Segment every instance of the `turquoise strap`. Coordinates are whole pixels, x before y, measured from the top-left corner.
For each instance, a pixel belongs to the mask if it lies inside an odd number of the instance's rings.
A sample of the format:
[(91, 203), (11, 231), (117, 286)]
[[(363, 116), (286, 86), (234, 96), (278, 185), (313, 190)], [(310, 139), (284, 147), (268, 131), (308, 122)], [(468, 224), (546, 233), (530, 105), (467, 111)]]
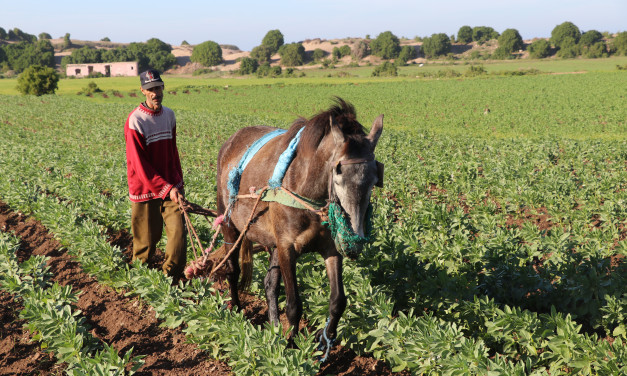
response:
[(292, 161), (295, 155), (296, 149), (300, 140), (301, 134), (305, 127), (302, 127), (291, 141), (287, 148), (283, 152), (280, 156), (274, 169), (272, 177), (269, 179), (268, 184), (270, 188), (277, 188), (282, 185), (282, 181), (288, 168)]

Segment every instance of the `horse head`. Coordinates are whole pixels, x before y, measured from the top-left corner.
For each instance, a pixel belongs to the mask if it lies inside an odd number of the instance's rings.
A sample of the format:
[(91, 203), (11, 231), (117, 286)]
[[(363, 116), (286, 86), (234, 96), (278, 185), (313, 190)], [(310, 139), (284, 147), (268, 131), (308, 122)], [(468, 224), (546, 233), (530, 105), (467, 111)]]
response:
[(331, 172), (329, 178), (329, 196), (331, 204), (329, 211), (329, 221), (336, 248), (343, 254), (351, 258), (356, 258), (362, 250), (365, 243), (369, 241), (371, 227), (370, 222), (371, 208), (370, 201), (372, 189), (376, 185), (382, 187), (383, 181), (383, 164), (375, 160), (374, 151), (383, 128), (383, 114), (374, 121), (368, 136), (363, 132), (352, 134), (347, 134), (342, 131), (341, 125), (337, 123), (334, 117), (330, 115), (331, 132), (335, 148), (331, 158)]

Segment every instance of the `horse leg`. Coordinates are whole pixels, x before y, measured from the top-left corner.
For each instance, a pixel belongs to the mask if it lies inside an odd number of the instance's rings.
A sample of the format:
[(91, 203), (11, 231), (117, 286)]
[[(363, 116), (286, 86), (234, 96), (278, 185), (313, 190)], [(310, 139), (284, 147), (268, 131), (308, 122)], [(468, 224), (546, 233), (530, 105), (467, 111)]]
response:
[(320, 342), (319, 349), (326, 352), (322, 361), (326, 360), (329, 350), (333, 345), (337, 336), (337, 327), (340, 319), (347, 305), (347, 299), (344, 290), (342, 275), (342, 256), (330, 256), (325, 258), (325, 264), (331, 290), (329, 306), (329, 317), (325, 328), (318, 332), (317, 336)]
[(288, 248), (277, 248), (274, 252), (278, 252), (278, 260), (282, 277), (283, 278), (286, 297), (286, 314), (289, 324), (293, 327), (292, 331), (287, 337), (291, 339), (298, 335), (300, 319), (303, 311), (302, 302), (300, 298), (297, 285), (296, 270), (296, 260), (297, 256), (292, 245)]
[[(226, 263), (226, 266), (228, 271), (226, 277), (229, 285), (229, 289), (231, 297), (231, 306), (234, 307), (241, 308), (238, 292), (238, 283), (240, 271), (239, 261), (238, 263), (239, 255), (239, 250), (235, 250), (229, 257)], [(233, 225), (230, 226), (226, 225), (222, 225), (222, 231), (224, 238), (227, 254), (236, 241), (239, 235), (239, 231), (235, 230)]]
[(276, 249), (271, 250), (270, 259), (270, 263), (268, 271), (264, 280), (265, 293), (268, 307), (268, 316), (271, 323), (275, 325), (279, 325), (278, 299), (280, 284), (281, 274), (278, 261), (278, 253)]

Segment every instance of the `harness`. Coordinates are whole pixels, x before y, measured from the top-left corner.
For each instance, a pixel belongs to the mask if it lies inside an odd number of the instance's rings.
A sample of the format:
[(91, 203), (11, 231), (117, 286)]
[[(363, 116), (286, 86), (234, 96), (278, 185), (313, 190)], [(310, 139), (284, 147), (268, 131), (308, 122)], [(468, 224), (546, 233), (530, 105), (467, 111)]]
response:
[[(253, 143), (244, 153), (237, 166), (230, 171), (227, 186), (229, 190), (229, 205), (225, 217), (225, 221), (229, 219), (233, 206), (238, 198), (254, 198), (267, 202), (276, 202), (286, 206), (312, 211), (320, 216), (322, 220), (322, 224), (328, 226), (337, 249), (345, 257), (354, 259), (359, 255), (355, 251), (358, 244), (364, 244), (370, 242), (371, 238), (372, 225), (371, 218), (373, 205), (369, 204), (366, 215), (365, 236), (356, 235), (350, 226), (347, 216), (334, 192), (332, 183), (333, 173), (329, 174), (329, 200), (317, 200), (304, 197), (290, 191), (282, 186), (282, 181), (289, 167), (295, 156), (301, 134), (305, 127), (302, 127), (290, 142), (288, 146), (280, 155), (271, 177), (268, 181), (268, 186), (257, 190), (252, 189), (250, 195), (238, 195), (241, 176), (246, 166), (258, 151), (269, 141), (279, 135), (283, 134), (287, 131), (282, 129), (267, 133)], [(342, 165), (366, 163), (373, 161), (373, 158), (356, 158), (340, 160), (334, 166), (334, 170), (338, 170)]]

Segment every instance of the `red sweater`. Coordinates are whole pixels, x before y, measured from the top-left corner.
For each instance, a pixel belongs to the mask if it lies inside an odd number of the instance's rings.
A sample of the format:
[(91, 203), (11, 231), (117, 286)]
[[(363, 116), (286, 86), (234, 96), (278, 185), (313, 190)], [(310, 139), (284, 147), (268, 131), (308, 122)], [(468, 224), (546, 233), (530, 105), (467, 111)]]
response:
[(183, 176), (178, 152), (176, 144), (176, 121), (174, 113), (171, 109), (161, 106), (161, 110), (155, 111), (141, 104), (129, 114), (124, 130), (126, 143), (127, 172), (130, 200), (134, 202), (142, 202), (157, 198), (166, 199), (172, 187), (183, 190)]

